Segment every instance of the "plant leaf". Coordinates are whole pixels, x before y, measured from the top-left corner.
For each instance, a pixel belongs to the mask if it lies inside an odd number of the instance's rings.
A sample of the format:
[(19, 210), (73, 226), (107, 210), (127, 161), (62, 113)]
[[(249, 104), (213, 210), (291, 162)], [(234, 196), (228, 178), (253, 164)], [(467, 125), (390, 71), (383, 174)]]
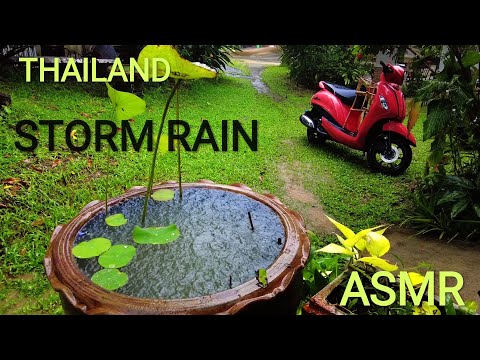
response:
[(469, 199), (467, 198), (463, 198), (459, 200), (453, 205), (451, 212), (451, 217), (452, 219), (456, 217), (459, 214), (466, 209), (469, 203)]
[(458, 200), (460, 199), (468, 196), (468, 193), (461, 191), (451, 191), (453, 192), (448, 192), (446, 193), (438, 200), (437, 205), (442, 205), (440, 204), (446, 203), (452, 201)]
[(465, 67), (469, 67), (477, 64), (480, 63), (480, 52), (476, 51), (468, 51), (462, 59), (462, 63)]
[(95, 238), (88, 241), (84, 241), (80, 243), (73, 247), (72, 252), (75, 257), (83, 259), (86, 259), (98, 256), (108, 250), (111, 246), (111, 241), (108, 239), (99, 237), (101, 238)]
[(378, 234), (383, 235), (384, 233), (391, 225), (389, 225), (384, 228), (377, 231), (375, 232)]
[(447, 293), (445, 297), (446, 302), (444, 308), (447, 315), (456, 315), (456, 311), (453, 304), (453, 300), (450, 293)]
[(433, 304), (431, 305), (427, 303), (429, 302), (423, 301), (422, 302), (422, 309), (426, 315), (441, 315), (441, 313), (437, 306), (436, 306)]
[(350, 229), (344, 225), (327, 216), (326, 216), (330, 222), (332, 222), (342, 233), (347, 239), (352, 237), (355, 236), (355, 232), (354, 232)]
[(143, 228), (135, 226), (133, 230), (133, 237), (134, 241), (140, 244), (166, 244), (175, 241), (180, 235), (179, 229), (177, 228), (175, 224), (173, 224), (166, 227), (155, 227)]
[(173, 199), (175, 194), (176, 193), (172, 190), (168, 189), (161, 189), (156, 191), (151, 195), (152, 199), (153, 199), (157, 201), (168, 201)]
[(125, 285), (128, 281), (128, 274), (121, 272), (117, 269), (102, 269), (94, 274), (91, 278), (92, 282), (107, 290), (115, 290)]
[(452, 119), (452, 111), (453, 107), (450, 100), (445, 100), (433, 100), (429, 102), (428, 106), (427, 117), (422, 125), (424, 125), (423, 140), (425, 141), (433, 137), (437, 138), (439, 134), (443, 134), (448, 127), (449, 121), (455, 121), (455, 119)]
[(396, 270), (399, 268), (395, 265), (391, 264), (385, 260), (377, 257), (364, 257), (357, 260), (362, 262), (370, 264), (383, 270), (391, 272)]
[(128, 120), (144, 112), (146, 108), (146, 104), (144, 100), (133, 94), (116, 90), (113, 88), (106, 82), (106, 85), (108, 89), (108, 95), (110, 98), (115, 109), (116, 119), (119, 120)]
[(412, 286), (415, 286), (423, 283), (425, 277), (420, 274), (415, 272), (407, 272), (408, 276), (411, 282)]
[(342, 246), (335, 244), (332, 243), (316, 251), (317, 252), (335, 253), (340, 254), (345, 254), (351, 256), (355, 255), (354, 254), (352, 251)]
[(257, 279), (259, 283), (259, 284), (262, 288), (266, 288), (268, 284), (268, 280), (267, 273), (266, 269), (262, 268), (257, 271)]
[(411, 131), (417, 122), (421, 111), (421, 101), (415, 102), (412, 98), (407, 105), (408, 117), (407, 128), (408, 132), (412, 132)]
[[(215, 70), (208, 67), (207, 65), (199, 63), (193, 63), (181, 57), (180, 55), (174, 47), (170, 45), (146, 45), (139, 54), (138, 61), (139, 64), (144, 64), (145, 59), (149, 58), (149, 77), (153, 76), (154, 65), (152, 60), (155, 58), (163, 58), (170, 64), (170, 73), (169, 77), (177, 79), (184, 79), (215, 78), (217, 74)], [(164, 62), (156, 62), (156, 70), (157, 76), (161, 76), (165, 75), (166, 69)]]
[(388, 239), (384, 236), (375, 232), (371, 232), (366, 235), (367, 239), (366, 248), (371, 255), (374, 256), (381, 257), (389, 251), (390, 247), (390, 243)]
[(464, 306), (460, 306), (460, 308), (464, 313), (469, 314), (475, 315), (477, 311), (478, 307), (478, 303), (475, 301), (471, 300), (468, 300), (464, 301)]
[(128, 265), (133, 258), (136, 254), (136, 248), (130, 245), (120, 244), (113, 246), (99, 257), (98, 261), (101, 266), (105, 268), (119, 268)]
[(479, 218), (480, 218), (480, 204), (474, 204), (474, 206), (473, 206), (476, 213)]
[(106, 224), (113, 227), (120, 226), (121, 226), (127, 223), (128, 221), (124, 216), (124, 215), (120, 213), (121, 214), (116, 214), (109, 216), (105, 219)]

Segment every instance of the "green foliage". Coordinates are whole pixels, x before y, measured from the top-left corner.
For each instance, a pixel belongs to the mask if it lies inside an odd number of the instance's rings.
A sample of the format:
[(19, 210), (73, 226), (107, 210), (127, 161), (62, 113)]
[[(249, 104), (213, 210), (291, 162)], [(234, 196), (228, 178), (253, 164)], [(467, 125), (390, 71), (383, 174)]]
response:
[(446, 298), (445, 311), (446, 315), (477, 315), (477, 313), (478, 303), (472, 300), (468, 300), (464, 302), (464, 305), (460, 306), (456, 306), (453, 301), (453, 299), (450, 293), (446, 293)]
[(356, 55), (347, 46), (339, 45), (281, 45), (283, 53), (281, 59), (283, 64), (289, 68), (292, 80), (297, 84), (311, 88), (315, 88), (320, 80), (347, 85), (356, 82), (359, 77), (371, 71), (371, 66), (364, 62), (358, 59)]
[(115, 116), (117, 120), (128, 120), (144, 112), (146, 108), (146, 104), (144, 100), (133, 94), (126, 92), (116, 90), (113, 88), (106, 82), (109, 97), (115, 110)]
[(120, 268), (125, 266), (129, 264), (136, 254), (136, 248), (130, 245), (121, 244), (117, 245), (114, 245), (99, 257), (98, 261), (101, 266), (105, 268)]
[(136, 243), (141, 244), (166, 244), (175, 241), (180, 236), (180, 232), (174, 223), (166, 227), (158, 227), (142, 228), (138, 226), (135, 226), (133, 232), (133, 238)]
[(123, 214), (113, 214), (115, 215), (108, 216), (105, 220), (106, 224), (113, 227), (120, 226), (121, 226), (127, 223), (128, 221)]
[(128, 281), (128, 275), (122, 272), (117, 269), (102, 269), (94, 274), (91, 279), (94, 283), (107, 290), (113, 291), (125, 285)]
[(106, 251), (111, 247), (111, 240), (104, 238), (95, 238), (88, 241), (84, 241), (80, 243), (73, 247), (72, 252), (74, 256), (78, 258), (85, 259), (96, 257), (100, 255)]
[(216, 70), (224, 70), (227, 64), (231, 63), (230, 54), (233, 51), (239, 51), (240, 47), (237, 45), (177, 45), (177, 48), (181, 56), (190, 61), (203, 63)]
[(432, 139), (427, 165), (427, 175), (433, 170), (435, 176), (426, 176), (416, 191), (416, 213), (408, 220), (425, 232), (434, 230), (440, 232), (440, 238), (445, 234), (467, 238), (478, 232), (480, 221), (477, 210), (480, 205), (480, 136), (480, 99), (477, 87), (478, 73), (476, 66), (480, 61), (480, 54), (478, 46), (449, 45), (444, 56), (444, 69), (432, 80), (427, 82), (417, 93), (417, 99), (427, 103), (427, 117), (424, 123), (423, 136), (424, 140)]
[(426, 85), (427, 81), (428, 80), (417, 79), (413, 79), (408, 82), (408, 83), (404, 84), (403, 91), (405, 98), (408, 98), (415, 97), (419, 89)]
[[(382, 270), (390, 272), (397, 271), (398, 267), (381, 258), (390, 250), (390, 242), (383, 234), (386, 229), (383, 225), (381, 230), (373, 231), (376, 227), (363, 230), (356, 233), (344, 225), (332, 219), (327, 217), (341, 232), (346, 237), (336, 236), (341, 245), (331, 243), (316, 251), (329, 253), (348, 254), (348, 262), (340, 283), (332, 292), (327, 299), (332, 304), (340, 304), (343, 297), (353, 275), (357, 275), (362, 285), (356, 291), (364, 294), (368, 297), (374, 295), (381, 301), (388, 300), (385, 291), (381, 291), (372, 283), (372, 279), (377, 272)], [(382, 285), (391, 289), (395, 292), (395, 299), (392, 304), (385, 306), (376, 305), (372, 300), (369, 307), (359, 302), (358, 298), (350, 299), (343, 307), (336, 305), (346, 312), (359, 315), (365, 314), (372, 315), (394, 315), (425, 314), (431, 315), (440, 313), (439, 309), (433, 304), (423, 304), (421, 308), (413, 307), (413, 303), (408, 298), (405, 305), (400, 304), (399, 288), (398, 281), (391, 282), (385, 276), (376, 280)], [(412, 286), (420, 287), (424, 280), (424, 276), (416, 272), (407, 272)], [(360, 257), (367, 252), (371, 256)], [(424, 267), (424, 263), (416, 268)]]
[(172, 190), (168, 189), (161, 189), (156, 191), (151, 195), (152, 199), (153, 199), (157, 201), (169, 201), (173, 199), (175, 194), (176, 193)]
[(342, 273), (348, 261), (348, 257), (344, 255), (330, 254), (317, 252), (318, 248), (322, 247), (328, 243), (328, 238), (321, 238), (312, 231), (307, 231), (311, 244), (311, 253), (308, 261), (303, 271), (304, 296), (308, 298), (313, 296), (329, 283)]
[(474, 239), (478, 238), (480, 223), (480, 176), (477, 175), (476, 182), (463, 177), (441, 173), (433, 173), (423, 178), (422, 182), (417, 188), (414, 195), (415, 203), (416, 207), (412, 215), (408, 217), (405, 221), (415, 228), (419, 229), (419, 233), (423, 234), (432, 231), (438, 232), (441, 239), (446, 235), (452, 238)]

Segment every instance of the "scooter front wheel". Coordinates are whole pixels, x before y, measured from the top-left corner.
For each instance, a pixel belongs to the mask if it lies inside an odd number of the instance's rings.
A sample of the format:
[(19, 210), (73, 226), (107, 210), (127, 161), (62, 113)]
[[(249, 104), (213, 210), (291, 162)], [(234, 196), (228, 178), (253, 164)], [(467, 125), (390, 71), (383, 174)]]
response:
[(406, 139), (394, 133), (382, 133), (374, 139), (367, 152), (367, 159), (369, 166), (374, 170), (389, 175), (401, 175), (409, 166), (412, 159), (412, 151), (410, 145)]
[(326, 140), (325, 136), (324, 136), (313, 129), (311, 128), (307, 128), (307, 139), (310, 144), (313, 144), (318, 145), (324, 143)]

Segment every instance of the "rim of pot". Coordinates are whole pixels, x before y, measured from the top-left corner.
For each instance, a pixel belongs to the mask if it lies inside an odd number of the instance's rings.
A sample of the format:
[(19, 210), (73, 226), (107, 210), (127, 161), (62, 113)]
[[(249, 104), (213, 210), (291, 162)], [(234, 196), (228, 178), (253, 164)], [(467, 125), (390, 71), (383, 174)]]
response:
[[(310, 246), (303, 219), (298, 212), (289, 209), (284, 205), (274, 195), (257, 193), (245, 185), (237, 183), (229, 185), (217, 184), (208, 180), (200, 180), (194, 183), (182, 183), (183, 188), (195, 187), (229, 191), (247, 196), (271, 208), (280, 219), (285, 231), (285, 240), (281, 252), (267, 269), (268, 284), (266, 288), (259, 287), (256, 277), (233, 288), (212, 294), (192, 298), (162, 299), (133, 297), (104, 289), (94, 283), (80, 270), (72, 253), (73, 244), (80, 229), (95, 216), (104, 212), (104, 202), (96, 200), (86, 205), (74, 219), (64, 226), (59, 226), (55, 229), (44, 261), (47, 275), (54, 289), (62, 293), (75, 308), (87, 314), (205, 314), (219, 313), (233, 314), (254, 302), (268, 300), (285, 291), (296, 274), (302, 270), (308, 258)], [(145, 196), (146, 187), (134, 187), (123, 194), (108, 201), (110, 207), (136, 197)], [(154, 186), (153, 190), (178, 188), (178, 183), (174, 181), (167, 181)]]

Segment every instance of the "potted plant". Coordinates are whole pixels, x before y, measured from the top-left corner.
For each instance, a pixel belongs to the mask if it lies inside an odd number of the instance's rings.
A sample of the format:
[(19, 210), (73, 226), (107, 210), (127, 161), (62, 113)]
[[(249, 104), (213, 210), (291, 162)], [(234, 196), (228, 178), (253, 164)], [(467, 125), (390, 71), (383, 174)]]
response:
[[(165, 58), (176, 81), (165, 105), (152, 157), (148, 185), (135, 187), (118, 197), (109, 200), (107, 193), (104, 202), (92, 201), (70, 223), (55, 228), (44, 262), (47, 275), (54, 289), (59, 292), (66, 312), (92, 314), (234, 314), (239, 312), (294, 313), (299, 300), (302, 277), (301, 272), (308, 257), (310, 245), (301, 215), (288, 209), (273, 195), (256, 193), (243, 184), (222, 185), (206, 180), (182, 184), (180, 146), (176, 147), (178, 163), (178, 180), (153, 185), (154, 172), (162, 137), (163, 127), (171, 101), (178, 92), (181, 79), (215, 77), (215, 72), (200, 64), (191, 63), (179, 56), (173, 46), (146, 46), (139, 55), (139, 64), (145, 58)], [(117, 119), (128, 118), (144, 110), (145, 104), (134, 95), (119, 92), (109, 87), (108, 92), (114, 106)], [(159, 63), (157, 71), (166, 71), (164, 63)]]
[[(336, 234), (339, 244), (331, 243), (316, 251), (325, 253), (342, 254), (348, 258), (343, 272), (311, 298), (309, 302), (304, 306), (304, 310), (307, 314), (320, 315), (345, 315), (349, 314), (362, 315), (417, 315), (421, 314), (432, 315), (475, 314), (477, 309), (477, 303), (473, 301), (466, 301), (461, 307), (454, 304), (452, 296), (447, 294), (444, 305), (440, 307), (441, 301), (437, 296), (433, 296), (433, 286), (429, 288), (429, 295), (423, 295), (425, 277), (412, 269), (404, 269), (398, 274), (399, 267), (383, 258), (390, 249), (390, 241), (383, 235), (388, 226), (379, 226), (363, 230), (357, 233), (340, 223), (328, 217), (331, 222), (341, 231), (345, 238)], [(428, 274), (433, 279), (433, 271)]]

